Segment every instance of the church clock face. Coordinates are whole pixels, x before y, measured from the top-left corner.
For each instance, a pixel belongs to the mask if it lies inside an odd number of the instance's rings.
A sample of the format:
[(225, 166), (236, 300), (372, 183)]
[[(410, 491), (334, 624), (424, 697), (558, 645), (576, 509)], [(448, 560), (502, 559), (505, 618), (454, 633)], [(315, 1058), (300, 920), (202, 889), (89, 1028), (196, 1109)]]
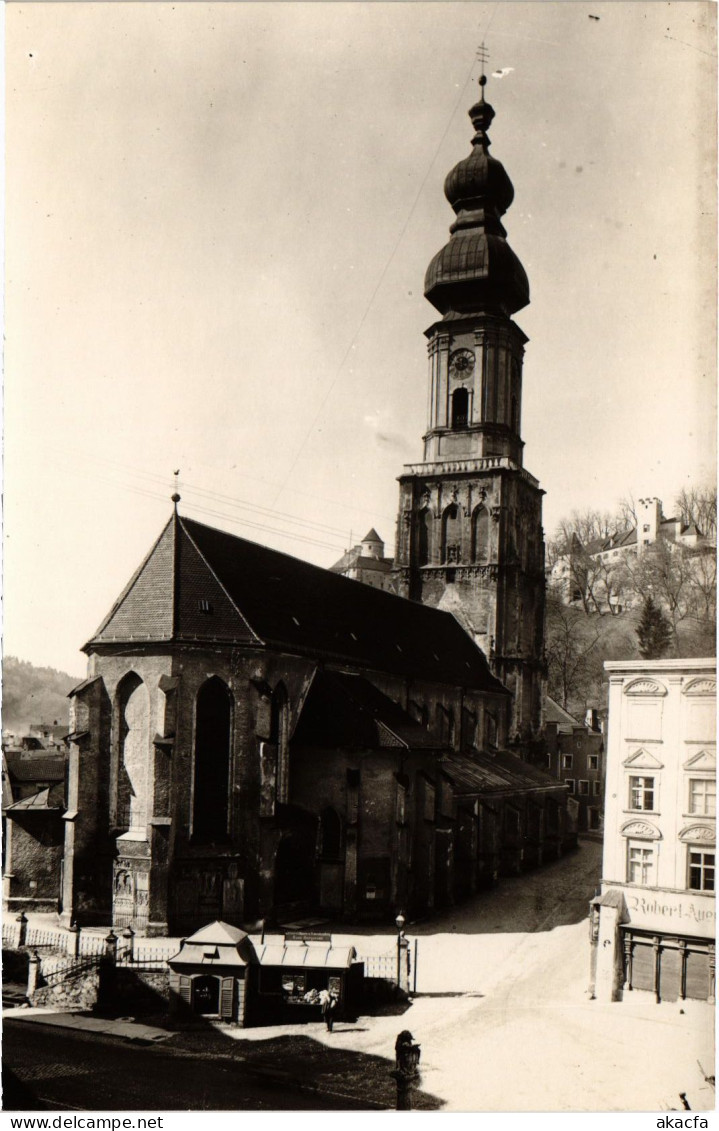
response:
[(470, 377), (474, 368), (475, 362), (474, 353), (468, 349), (460, 349), (453, 352), (450, 356), (449, 361), (450, 375), (461, 379)]

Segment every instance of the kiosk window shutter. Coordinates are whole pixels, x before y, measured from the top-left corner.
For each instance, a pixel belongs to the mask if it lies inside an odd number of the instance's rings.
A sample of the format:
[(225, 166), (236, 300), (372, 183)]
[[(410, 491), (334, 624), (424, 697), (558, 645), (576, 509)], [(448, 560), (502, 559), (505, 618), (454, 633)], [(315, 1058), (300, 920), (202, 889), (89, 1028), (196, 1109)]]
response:
[(632, 943), (632, 989), (654, 991), (655, 987), (654, 968), (654, 953), (651, 940), (641, 941), (634, 939)]
[(708, 952), (688, 951), (686, 958), (685, 989), (686, 997), (701, 1000), (706, 1000), (710, 992), (710, 980), (709, 957)]
[(221, 1018), (232, 1020), (234, 1012), (234, 999), (235, 977), (226, 977), (221, 979), (220, 1014)]
[(191, 1003), (191, 979), (189, 976), (181, 975), (179, 979), (179, 994), (182, 1001), (189, 1006)]

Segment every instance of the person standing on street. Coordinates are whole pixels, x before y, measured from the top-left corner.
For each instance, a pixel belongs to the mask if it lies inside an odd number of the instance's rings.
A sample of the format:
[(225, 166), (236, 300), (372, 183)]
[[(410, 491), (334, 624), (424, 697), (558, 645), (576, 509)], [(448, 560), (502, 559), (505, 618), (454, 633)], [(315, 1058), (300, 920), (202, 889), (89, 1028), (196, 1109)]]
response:
[(337, 995), (326, 989), (320, 991), (319, 997), (322, 1013), (326, 1026), (328, 1032), (332, 1032), (334, 1017), (334, 1013), (337, 1003)]

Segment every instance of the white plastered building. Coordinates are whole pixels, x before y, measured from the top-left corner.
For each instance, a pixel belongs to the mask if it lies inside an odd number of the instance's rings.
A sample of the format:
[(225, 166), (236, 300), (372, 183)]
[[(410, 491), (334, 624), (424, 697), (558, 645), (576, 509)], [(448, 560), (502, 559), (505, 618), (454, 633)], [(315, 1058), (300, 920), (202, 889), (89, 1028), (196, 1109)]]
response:
[(713, 658), (650, 661), (608, 662), (609, 689), (602, 895), (594, 902), (592, 920), (594, 982), (596, 997), (616, 1001), (630, 993), (650, 993), (656, 1001), (714, 997), (715, 898), (714, 891), (716, 800), (716, 662)]

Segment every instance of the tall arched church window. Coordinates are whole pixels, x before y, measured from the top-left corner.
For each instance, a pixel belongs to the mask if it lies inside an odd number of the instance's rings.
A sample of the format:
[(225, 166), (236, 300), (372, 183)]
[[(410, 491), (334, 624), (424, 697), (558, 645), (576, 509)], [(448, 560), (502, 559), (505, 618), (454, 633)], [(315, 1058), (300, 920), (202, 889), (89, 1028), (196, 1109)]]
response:
[(452, 398), (451, 427), (455, 429), (467, 427), (468, 421), (469, 394), (467, 388), (461, 387), (453, 391)]
[(119, 683), (116, 697), (117, 747), (116, 813), (115, 822), (117, 828), (142, 830), (145, 835), (149, 812), (149, 696), (144, 683), (135, 672), (129, 672)]
[(323, 810), (320, 820), (320, 852), (322, 860), (336, 861), (342, 858), (342, 824), (340, 816), (334, 808), (328, 807)]
[(192, 831), (194, 840), (206, 843), (223, 839), (228, 832), (232, 706), (232, 695), (226, 684), (216, 676), (202, 684), (197, 696), (196, 711), (193, 809)]
[(425, 507), (419, 512), (418, 531), (418, 565), (428, 565), (431, 561), (432, 553), (433, 517), (430, 507)]
[(489, 514), (485, 506), (481, 505), (474, 509), (472, 520), (472, 562), (485, 562), (489, 556)]
[(518, 401), (516, 395), (512, 395), (511, 400), (511, 430), (516, 433), (518, 432), (518, 427), (519, 423), (518, 418)]
[(286, 690), (283, 683), (279, 683), (273, 692), (272, 701), (271, 741), (277, 748), (276, 801), (282, 803), (287, 803), (289, 798), (289, 704)]
[(444, 512), (442, 522), (442, 563), (454, 563), (461, 561), (461, 518), (460, 509), (457, 504), (451, 504)]

